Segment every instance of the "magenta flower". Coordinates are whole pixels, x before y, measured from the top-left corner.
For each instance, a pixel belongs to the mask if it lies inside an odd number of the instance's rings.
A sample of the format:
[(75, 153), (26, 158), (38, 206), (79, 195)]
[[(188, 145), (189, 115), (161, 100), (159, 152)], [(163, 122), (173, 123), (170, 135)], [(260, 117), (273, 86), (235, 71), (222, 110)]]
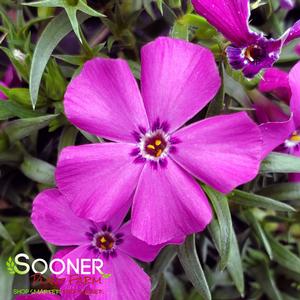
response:
[(288, 10), (293, 9), (295, 5), (295, 0), (280, 0), (280, 4), (281, 8)]
[[(264, 143), (263, 152), (263, 158), (273, 150), (291, 154), (296, 156), (300, 156), (300, 87), (298, 79), (300, 75), (300, 63), (297, 63), (289, 73), (289, 86), (291, 91), (290, 108), (291, 115), (290, 117), (277, 105), (262, 97), (259, 103), (256, 103), (256, 107), (258, 120), (263, 123), (259, 126), (262, 130)], [(295, 174), (291, 174), (289, 179), (292, 181), (300, 181), (300, 173)], [(286, 83), (281, 85), (285, 91), (287, 87)], [(276, 85), (280, 87), (280, 84)]]
[(194, 177), (222, 192), (227, 193), (237, 186), (250, 180), (256, 176), (259, 167), (261, 152), (261, 138), (259, 129), (245, 113), (239, 113), (219, 116), (207, 119), (182, 128), (184, 124), (209, 103), (220, 87), (220, 80), (214, 58), (210, 51), (197, 45), (180, 40), (168, 38), (160, 38), (142, 48), (141, 94), (135, 80), (126, 62), (119, 59), (93, 59), (85, 64), (79, 76), (69, 84), (65, 97), (65, 112), (70, 121), (81, 129), (115, 142), (78, 146), (65, 148), (60, 156), (56, 173), (56, 180), (60, 190), (70, 201), (72, 208), (77, 215), (99, 221), (112, 216), (122, 207), (133, 200), (132, 213), (132, 233), (138, 238), (150, 244), (158, 244), (196, 232), (202, 231), (211, 220), (212, 213), (208, 200)]
[[(9, 65), (6, 70), (4, 76), (3, 81), (0, 81), (0, 85), (5, 87), (9, 87), (18, 86), (20, 83), (20, 81), (14, 68), (12, 65)], [(0, 89), (0, 100), (6, 100), (7, 98), (7, 97)]]
[[(76, 293), (68, 294), (68, 290), (72, 289), (73, 282), (66, 281), (61, 287), (61, 293), (64, 299), (68, 300), (75, 299), (88, 289), (99, 289), (103, 291), (101, 299), (127, 299), (137, 300), (144, 299), (150, 299), (151, 282), (148, 276), (134, 261), (131, 257), (148, 262), (153, 260), (159, 251), (165, 245), (150, 246), (131, 235), (130, 226), (130, 222), (120, 226), (121, 223), (128, 210), (128, 206), (123, 207), (115, 217), (106, 222), (100, 223), (78, 217), (73, 213), (67, 200), (58, 190), (54, 189), (44, 191), (37, 196), (33, 203), (32, 222), (42, 237), (50, 243), (60, 246), (76, 246), (73, 250), (68, 253), (61, 259), (75, 261), (81, 258), (100, 258), (104, 260), (103, 273), (111, 274), (111, 278), (103, 279), (102, 283), (85, 284), (77, 285)], [(181, 239), (173, 242), (180, 243), (184, 240)], [(65, 278), (65, 272), (61, 275)]]
[(248, 23), (250, 12), (250, 0), (191, 0), (194, 6), (196, 11), (205, 18), (232, 43), (226, 50), (227, 55), (229, 62), (234, 69), (241, 70), (246, 77), (251, 78), (258, 74), (262, 69), (271, 67), (279, 58), (282, 47), (300, 36), (300, 21), (296, 22), (293, 27), (287, 30), (281, 38), (277, 39), (266, 38), (262, 33), (258, 33), (251, 30)]
[(262, 79), (259, 84), (259, 90), (264, 93), (270, 93), (275, 96), (278, 100), (281, 100), (288, 104), (290, 100), (291, 96), (291, 92), (289, 84), (289, 78), (288, 73), (277, 68), (273, 67), (266, 70), (264, 74)]

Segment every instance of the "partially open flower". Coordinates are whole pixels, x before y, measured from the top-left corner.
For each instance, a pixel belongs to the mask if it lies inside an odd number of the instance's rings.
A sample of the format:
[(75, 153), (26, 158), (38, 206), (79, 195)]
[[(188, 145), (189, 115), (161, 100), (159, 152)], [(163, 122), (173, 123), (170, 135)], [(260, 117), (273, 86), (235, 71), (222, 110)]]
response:
[(246, 77), (251, 78), (258, 74), (262, 69), (271, 67), (279, 58), (282, 47), (300, 36), (300, 21), (297, 22), (290, 28), (278, 39), (266, 38), (262, 33), (258, 33), (251, 30), (248, 22), (250, 14), (250, 0), (192, 0), (195, 9), (199, 14), (203, 16), (220, 32), (232, 43), (226, 50), (227, 55), (229, 62), (234, 69), (241, 70)]

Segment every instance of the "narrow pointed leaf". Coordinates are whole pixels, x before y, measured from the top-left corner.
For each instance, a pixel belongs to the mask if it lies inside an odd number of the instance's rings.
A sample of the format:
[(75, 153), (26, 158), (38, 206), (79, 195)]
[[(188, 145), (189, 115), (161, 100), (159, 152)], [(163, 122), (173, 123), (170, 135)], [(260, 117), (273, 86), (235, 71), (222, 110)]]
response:
[(298, 274), (300, 274), (300, 258), (290, 251), (290, 250), (275, 239), (269, 234), (268, 237), (273, 254), (274, 259), (277, 263), (286, 268), (297, 273)]
[(220, 252), (221, 261), (220, 265), (222, 270), (226, 267), (229, 255), (231, 238), (232, 227), (232, 223), (230, 211), (228, 204), (228, 199), (222, 194), (218, 192), (207, 186), (203, 186), (203, 188), (206, 193), (212, 204), (219, 224), (221, 237), (219, 250)]
[(262, 189), (258, 192), (261, 195), (272, 198), (278, 200), (287, 201), (296, 200), (296, 201), (300, 199), (300, 183), (281, 183), (277, 184), (274, 184)]
[(58, 115), (47, 115), (45, 116), (44, 116), (33, 118), (20, 119), (16, 120), (6, 123), (4, 130), (8, 137), (11, 143), (16, 142), (16, 141), (28, 136), (32, 133), (37, 131), (45, 127), (49, 124), (51, 120), (55, 119)]
[(188, 237), (183, 245), (179, 246), (178, 256), (184, 270), (187, 276), (195, 288), (199, 293), (203, 299), (208, 300), (212, 300), (211, 295), (209, 287), (203, 270), (197, 254), (195, 242), (195, 237), (196, 236), (192, 235)]
[(281, 153), (277, 153), (273, 152), (262, 162), (260, 170), (261, 173), (268, 173), (272, 172), (277, 173), (295, 173), (299, 172), (300, 174), (300, 158), (295, 156)]
[(22, 172), (29, 178), (36, 182), (44, 184), (51, 186), (54, 186), (54, 175), (55, 167), (52, 165), (46, 162), (28, 155), (26, 155), (23, 162), (20, 167)]
[(244, 213), (249, 223), (249, 224), (253, 229), (259, 239), (263, 245), (270, 259), (274, 258), (273, 257), (272, 250), (268, 240), (262, 227), (258, 221), (250, 210), (249, 210)]
[(258, 207), (267, 209), (271, 209), (279, 211), (292, 212), (296, 211), (295, 210), (292, 206), (286, 204), (270, 198), (238, 190), (234, 190), (231, 194), (228, 195), (229, 199), (234, 202), (240, 205), (245, 206), (254, 207)]
[[(30, 72), (30, 91), (31, 101), (34, 108), (37, 102), (39, 90), (40, 85), (44, 70), (53, 51), (61, 40), (73, 29), (68, 18), (64, 11), (57, 16), (49, 23), (44, 31), (41, 36), (38, 42), (33, 55), (32, 64)], [(90, 17), (85, 14), (81, 14), (79, 13), (77, 17), (79, 25), (80, 24)]]

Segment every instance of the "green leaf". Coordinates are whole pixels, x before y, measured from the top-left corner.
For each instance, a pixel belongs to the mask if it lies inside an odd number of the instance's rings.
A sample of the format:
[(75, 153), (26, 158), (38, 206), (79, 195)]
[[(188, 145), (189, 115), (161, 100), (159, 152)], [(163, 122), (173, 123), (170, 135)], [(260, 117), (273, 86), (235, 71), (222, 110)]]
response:
[(222, 194), (214, 190), (207, 186), (203, 186), (203, 188), (206, 193), (212, 204), (217, 217), (218, 222), (220, 230), (220, 236), (221, 236), (220, 240), (219, 251), (221, 259), (220, 266), (222, 271), (226, 267), (229, 255), (231, 238), (232, 227), (232, 223), (230, 211), (228, 204), (228, 199)]
[[(57, 16), (48, 24), (40, 38), (37, 44), (33, 55), (32, 64), (30, 72), (30, 83), (29, 81), (31, 101), (33, 108), (36, 106), (38, 97), (40, 83), (46, 66), (53, 51), (61, 40), (72, 30), (72, 27), (65, 12), (62, 12)], [(90, 17), (85, 14), (78, 14), (78, 21), (80, 24)]]
[(253, 276), (266, 294), (268, 295), (269, 299), (276, 300), (283, 300), (281, 295), (277, 287), (273, 277), (266, 259), (262, 257), (261, 258), (257, 257), (257, 265), (252, 269), (253, 273)]
[(51, 186), (54, 186), (54, 177), (55, 167), (52, 165), (46, 162), (39, 159), (33, 157), (29, 155), (25, 155), (24, 160), (20, 167), (21, 170), (27, 177), (36, 182), (44, 184)]
[(273, 254), (274, 260), (280, 265), (288, 269), (297, 273), (298, 274), (300, 274), (300, 258), (287, 249), (288, 248), (284, 246), (276, 240), (269, 234), (267, 235)]
[[(227, 269), (231, 277), (232, 278), (237, 289), (242, 296), (244, 295), (245, 285), (244, 280), (244, 276), (242, 262), (239, 247), (233, 228), (232, 227), (231, 233), (231, 237), (229, 255), (227, 265)], [(212, 235), (215, 244), (217, 249), (220, 249), (220, 245), (222, 239), (220, 227), (217, 221), (213, 220), (209, 225), (209, 230)]]
[(10, 256), (6, 262), (6, 265), (8, 273), (12, 275), (15, 275), (15, 269), (14, 271), (15, 264)]
[(277, 153), (273, 152), (262, 162), (260, 170), (261, 173), (272, 173), (270, 172), (279, 173), (300, 173), (300, 158), (295, 156), (281, 153)]
[(245, 210), (244, 214), (249, 224), (253, 229), (256, 234), (263, 245), (268, 255), (271, 260), (273, 257), (271, 247), (263, 229), (261, 225), (253, 214), (250, 210), (246, 211)]
[(291, 201), (293, 200), (298, 201), (300, 198), (300, 183), (279, 183), (277, 184), (271, 185), (258, 191), (258, 194), (279, 200), (286, 201)]
[(257, 207), (279, 211), (292, 212), (296, 211), (295, 210), (292, 206), (280, 202), (273, 199), (258, 195), (252, 193), (248, 193), (243, 191), (238, 190), (234, 190), (233, 192), (228, 195), (229, 199), (234, 202), (242, 206)]
[(171, 37), (176, 38), (182, 39), (188, 41), (189, 37), (189, 29), (188, 25), (183, 24), (178, 21), (176, 21), (173, 26), (170, 35)]
[(8, 101), (0, 101), (0, 120), (6, 120), (14, 116), (14, 113), (9, 110), (6, 105), (6, 102)]
[(162, 250), (159, 255), (156, 259), (153, 267), (153, 271), (150, 273), (156, 274), (154, 273), (159, 273), (164, 272), (164, 271), (168, 266), (175, 258), (177, 254), (177, 252), (175, 246), (171, 245), (169, 245)]
[(7, 257), (4, 257), (1, 253), (0, 262), (0, 280), (1, 284), (0, 295), (0, 299), (11, 300), (13, 297), (12, 293), (12, 289), (14, 278), (14, 276), (10, 274), (9, 273), (6, 265)]
[[(5, 115), (6, 114), (9, 118), (12, 117), (16, 116), (19, 118), (31, 118), (38, 117), (44, 115), (44, 114), (38, 111), (33, 111), (32, 108), (29, 109), (11, 100), (6, 100), (8, 101), (1, 101), (0, 104), (0, 111), (4, 112), (3, 113), (3, 118)], [(0, 119), (1, 117), (1, 112), (0, 114)]]
[(164, 300), (165, 298), (166, 285), (166, 281), (164, 277), (164, 276), (163, 272), (160, 276), (159, 281), (156, 287), (152, 293), (151, 300)]
[(59, 141), (58, 151), (60, 152), (64, 147), (74, 145), (75, 143), (78, 132), (78, 131), (75, 127), (71, 126), (67, 126), (64, 128)]
[(184, 285), (182, 281), (176, 276), (173, 273), (169, 272), (165, 272), (165, 278), (173, 296), (175, 300), (185, 300), (186, 298), (186, 294)]
[(79, 26), (80, 22), (78, 22), (77, 17), (77, 12), (79, 11), (93, 17), (104, 17), (104, 15), (94, 10), (90, 7), (87, 4), (84, 0), (80, 0), (76, 1), (73, 3), (68, 3), (68, 1), (60, 0), (41, 0), (43, 1), (38, 1), (29, 3), (25, 3), (25, 5), (37, 7), (60, 7), (64, 8), (67, 14), (73, 30), (80, 41), (82, 44), (82, 40), (80, 34), (80, 30)]
[(231, 246), (228, 261), (227, 267), (230, 274), (234, 282), (237, 289), (242, 297), (244, 296), (245, 287), (244, 278), (244, 274), (241, 256), (240, 253), (239, 247), (235, 233), (232, 230), (231, 241)]
[(8, 232), (5, 227), (2, 223), (1, 221), (0, 224), (0, 236), (4, 239), (8, 241), (13, 245), (15, 244), (12, 238)]
[[(210, 102), (206, 116), (209, 117), (220, 114), (224, 108), (225, 104), (224, 105), (225, 93), (225, 89), (223, 83), (218, 93), (214, 99), (214, 100)], [(220, 73), (222, 80), (223, 78), (224, 70), (224, 66), (222, 63), (219, 68), (220, 68)]]
[(187, 276), (192, 284), (202, 297), (203, 299), (207, 300), (211, 300), (211, 295), (209, 287), (203, 270), (197, 254), (195, 242), (195, 237), (196, 236), (192, 235), (188, 237), (183, 245), (179, 246), (178, 256), (182, 266)]
[(244, 88), (239, 82), (235, 80), (225, 72), (224, 73), (224, 83), (225, 93), (227, 94), (238, 102), (242, 107), (251, 108), (253, 106)]
[(157, 0), (156, 3), (159, 10), (162, 15), (163, 15), (163, 0)]
[(10, 142), (13, 143), (23, 138), (28, 136), (34, 132), (35, 132), (47, 126), (50, 122), (50, 121), (55, 119), (58, 115), (47, 115), (45, 116), (44, 116), (33, 118), (20, 119), (9, 122), (5, 124), (4, 131), (8, 137)]

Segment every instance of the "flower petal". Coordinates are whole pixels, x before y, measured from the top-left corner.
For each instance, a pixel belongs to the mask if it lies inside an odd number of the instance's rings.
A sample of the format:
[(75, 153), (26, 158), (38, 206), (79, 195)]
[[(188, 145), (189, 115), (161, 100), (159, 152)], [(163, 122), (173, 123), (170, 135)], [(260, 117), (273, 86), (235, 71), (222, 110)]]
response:
[(292, 94), (292, 96), (290, 102), (290, 109), (293, 114), (293, 116), (296, 128), (300, 128), (300, 86), (299, 82), (300, 70), (300, 62), (298, 62), (292, 69), (289, 74), (289, 83), (291, 88)]
[[(128, 256), (118, 252), (117, 256), (104, 261), (104, 265), (103, 269), (105, 273), (111, 274), (111, 277), (104, 279), (101, 284), (98, 284), (98, 288), (102, 290), (102, 293), (99, 295), (90, 295), (90, 300), (133, 300), (150, 299), (151, 295), (151, 282), (149, 276)], [(97, 289), (97, 286), (90, 287), (93, 289)]]
[(210, 23), (229, 40), (233, 43), (238, 46), (246, 45), (250, 43), (253, 37), (248, 25), (248, 21), (250, 14), (250, 7), (249, 0), (192, 0), (192, 3), (197, 13), (205, 17), (208, 21)]
[(259, 84), (259, 90), (264, 93), (271, 93), (275, 95), (278, 99), (283, 101), (287, 103), (289, 103), (291, 95), (291, 92), (289, 84), (288, 74), (285, 72), (277, 68), (273, 67), (266, 70), (264, 74), (262, 79)]
[(281, 39), (285, 45), (296, 39), (300, 37), (300, 20), (298, 20), (295, 24), (284, 33)]
[(169, 158), (167, 165), (163, 167), (154, 168), (150, 163), (146, 165), (141, 175), (134, 198), (132, 213), (132, 233), (133, 235), (151, 245), (158, 245), (181, 237), (196, 232), (202, 231), (211, 220), (212, 214), (210, 206), (204, 193), (196, 181), (178, 165)]
[(116, 141), (135, 141), (133, 133), (139, 130), (139, 126), (148, 129), (148, 123), (146, 114), (136, 80), (134, 78), (127, 63), (123, 60), (119, 59), (109, 59), (95, 58), (85, 64), (80, 74), (68, 86), (64, 102), (66, 115), (71, 122), (80, 128), (90, 133)]
[(282, 122), (273, 122), (265, 123), (260, 125), (260, 128), (262, 132), (263, 140), (263, 147), (262, 158), (264, 158), (272, 151), (280, 145), (284, 143), (286, 139), (290, 136), (295, 129), (293, 118), (291, 117), (288, 121)]
[[(145, 262), (149, 262), (153, 261), (158, 254), (161, 249), (167, 245), (167, 244), (151, 245), (146, 244), (144, 241), (138, 239), (131, 234), (131, 222), (128, 222), (119, 229), (119, 233), (124, 234), (124, 241), (119, 246), (119, 250), (130, 256), (138, 259)], [(168, 242), (168, 244), (182, 244), (185, 238), (186, 237), (184, 237)]]
[(289, 10), (292, 9), (295, 5), (295, 0), (280, 0), (280, 4), (281, 8)]
[(126, 206), (130, 200), (138, 181), (139, 176), (143, 167), (143, 163), (133, 163), (134, 157), (129, 155), (135, 148), (132, 144), (105, 143), (103, 144), (92, 144), (65, 148), (62, 152), (60, 156), (56, 173), (56, 178), (57, 184), (61, 192), (70, 200), (72, 208), (77, 215), (83, 217), (88, 218), (96, 222), (106, 222), (113, 218), (115, 214)]
[(178, 132), (174, 134), (175, 138), (182, 142), (176, 146), (177, 151), (171, 157), (197, 178), (223, 193), (227, 193), (239, 185), (248, 182), (256, 176), (259, 168), (261, 155), (262, 139), (260, 131), (257, 125), (255, 125), (245, 112), (214, 117), (201, 121), (182, 129)]
[(73, 245), (79, 245), (88, 240), (84, 233), (88, 232), (92, 224), (88, 221), (80, 218), (75, 215), (70, 208), (70, 205), (66, 198), (56, 189), (52, 189), (41, 192), (35, 199), (33, 205), (33, 209), (31, 217), (32, 222), (40, 234), (46, 241), (56, 245), (64, 246)]
[[(67, 274), (67, 269), (60, 275), (57, 275), (57, 277), (66, 279), (60, 289), (61, 295), (64, 300), (86, 299), (85, 291), (88, 286), (88, 284), (84, 282), (84, 276), (86, 275), (80, 274), (76, 274), (74, 270), (70, 270), (70, 274)], [(75, 266), (77, 260), (86, 259), (91, 259), (96, 258), (92, 251), (89, 249), (89, 245), (87, 244), (78, 247), (71, 251), (61, 258), (67, 266), (67, 261), (71, 261)], [(69, 291), (72, 290), (72, 293)], [(89, 277), (92, 275), (88, 275)]]
[(158, 121), (167, 123), (171, 131), (178, 128), (191, 118), (205, 106), (216, 94), (220, 86), (220, 79), (215, 61), (211, 52), (207, 49), (181, 40), (161, 37), (143, 47), (142, 52), (142, 65), (141, 84), (142, 94), (144, 101), (150, 124), (151, 127)]
[(282, 108), (274, 102), (269, 99), (257, 91), (252, 91), (252, 97), (251, 97), (254, 103), (255, 113), (257, 119), (259, 123), (276, 122), (284, 122), (288, 120), (289, 118), (287, 114), (285, 114)]

